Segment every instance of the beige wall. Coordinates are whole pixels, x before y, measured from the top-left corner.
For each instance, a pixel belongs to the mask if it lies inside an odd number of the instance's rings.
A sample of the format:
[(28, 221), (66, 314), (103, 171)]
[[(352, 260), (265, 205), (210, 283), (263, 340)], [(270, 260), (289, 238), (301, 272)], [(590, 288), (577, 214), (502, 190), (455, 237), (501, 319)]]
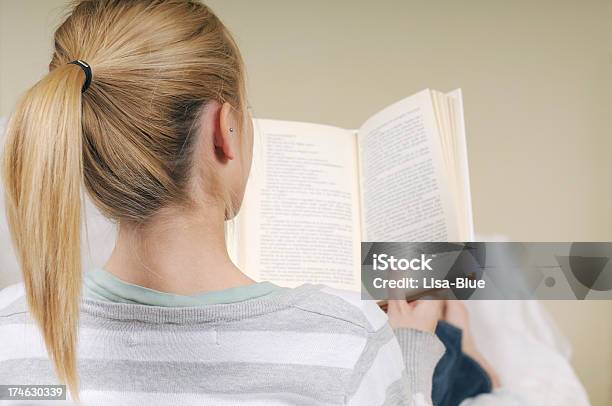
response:
[[(210, 4), (236, 34), (248, 65), (251, 103), (257, 116), (327, 123), (356, 128), (367, 116), (388, 104), (427, 86), (443, 90), (462, 87), (464, 91), (476, 232), (483, 234), (503, 234), (514, 240), (531, 241), (612, 240), (612, 4), (609, 0), (571, 1), (560, 0), (520, 1), (358, 1), (210, 0)], [(50, 58), (51, 30), (61, 13), (64, 0), (0, 0), (0, 117), (9, 114), (19, 94), (43, 74)], [(575, 364), (596, 405), (612, 405), (612, 305), (609, 301), (583, 304), (557, 302), (548, 304), (573, 342), (576, 356)]]

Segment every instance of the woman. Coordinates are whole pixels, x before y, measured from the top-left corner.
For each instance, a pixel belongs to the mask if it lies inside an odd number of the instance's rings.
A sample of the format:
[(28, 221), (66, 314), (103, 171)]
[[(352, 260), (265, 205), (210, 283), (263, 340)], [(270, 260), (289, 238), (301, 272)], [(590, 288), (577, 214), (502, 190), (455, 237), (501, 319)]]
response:
[[(246, 104), (243, 61), (229, 32), (210, 10), (196, 1), (183, 0), (80, 0), (55, 34), (55, 47), (49, 73), (26, 94), (9, 122), (3, 172), (7, 198), (7, 216), (23, 274), (26, 299), (16, 298), (0, 312), (0, 382), (11, 384), (67, 383), (73, 398), (87, 404), (321, 404), (394, 405), (431, 403), (432, 372), (445, 349), (433, 333), (441, 311), (437, 302), (391, 303), (388, 312), (396, 328), (393, 332), (384, 314), (372, 303), (321, 286), (305, 285), (292, 290), (250, 280), (229, 260), (224, 237), (224, 222), (239, 210), (251, 164), (253, 135)], [(103, 268), (82, 274), (80, 258), (82, 183), (87, 194), (101, 211), (120, 226), (115, 250)]]

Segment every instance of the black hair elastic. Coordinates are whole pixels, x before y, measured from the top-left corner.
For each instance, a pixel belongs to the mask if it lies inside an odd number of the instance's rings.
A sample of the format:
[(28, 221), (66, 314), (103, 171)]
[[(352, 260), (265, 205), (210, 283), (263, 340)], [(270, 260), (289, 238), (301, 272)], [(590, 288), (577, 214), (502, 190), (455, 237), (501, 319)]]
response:
[(74, 64), (79, 66), (84, 72), (86, 76), (86, 78), (84, 84), (82, 88), (82, 93), (84, 93), (89, 87), (91, 83), (92, 77), (92, 72), (90, 66), (85, 62), (81, 60), (75, 60), (68, 63), (69, 64)]

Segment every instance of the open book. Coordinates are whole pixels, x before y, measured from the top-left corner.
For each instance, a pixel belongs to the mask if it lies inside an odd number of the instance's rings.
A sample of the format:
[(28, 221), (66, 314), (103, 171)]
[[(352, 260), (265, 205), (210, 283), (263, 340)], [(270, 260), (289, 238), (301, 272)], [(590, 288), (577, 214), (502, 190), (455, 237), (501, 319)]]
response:
[(457, 90), (446, 94), (430, 90), (425, 90), (392, 105), (371, 117), (357, 131), (324, 125), (271, 120), (254, 120), (255, 138), (254, 161), (243, 207), (235, 223), (236, 235), (233, 256), (242, 270), (255, 280), (268, 280), (283, 286), (295, 286), (305, 282), (326, 284), (333, 287), (358, 291), (361, 285), (360, 241), (420, 242), (425, 241), (472, 241), (473, 231), (467, 157), (461, 91)]

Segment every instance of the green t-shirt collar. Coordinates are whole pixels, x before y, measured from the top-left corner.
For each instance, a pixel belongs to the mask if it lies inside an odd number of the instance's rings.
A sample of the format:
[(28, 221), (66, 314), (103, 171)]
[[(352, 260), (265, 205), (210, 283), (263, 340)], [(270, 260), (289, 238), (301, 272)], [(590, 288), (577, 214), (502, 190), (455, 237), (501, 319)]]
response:
[(85, 273), (83, 279), (83, 296), (90, 299), (119, 303), (127, 303), (166, 307), (192, 307), (217, 304), (224, 304), (240, 302), (272, 294), (283, 288), (269, 282), (262, 282), (223, 290), (190, 295), (181, 295), (162, 292), (126, 282), (103, 269), (98, 268)]

